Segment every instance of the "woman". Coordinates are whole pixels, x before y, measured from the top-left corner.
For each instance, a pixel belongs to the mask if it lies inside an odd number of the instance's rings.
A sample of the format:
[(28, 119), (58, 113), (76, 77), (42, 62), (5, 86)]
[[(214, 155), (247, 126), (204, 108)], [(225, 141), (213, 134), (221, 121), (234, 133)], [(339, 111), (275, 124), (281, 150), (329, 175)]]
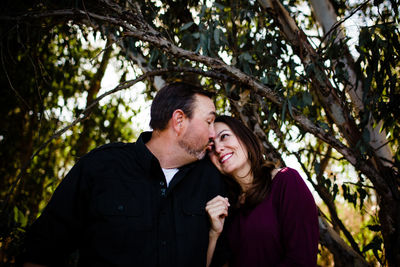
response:
[[(215, 121), (215, 128), (216, 136), (209, 154), (211, 161), (221, 172), (227, 176), (229, 185), (229, 201), (231, 206), (225, 227), (228, 242), (232, 253), (229, 262), (229, 266), (316, 266), (319, 234), (317, 209), (311, 193), (297, 171), (291, 168), (275, 169), (274, 165), (264, 160), (261, 146), (257, 138), (249, 129), (236, 119), (228, 116), (219, 116)], [(225, 198), (218, 196), (207, 203), (206, 211), (208, 212), (212, 226), (210, 232), (210, 244), (215, 243), (223, 228), (229, 204)]]

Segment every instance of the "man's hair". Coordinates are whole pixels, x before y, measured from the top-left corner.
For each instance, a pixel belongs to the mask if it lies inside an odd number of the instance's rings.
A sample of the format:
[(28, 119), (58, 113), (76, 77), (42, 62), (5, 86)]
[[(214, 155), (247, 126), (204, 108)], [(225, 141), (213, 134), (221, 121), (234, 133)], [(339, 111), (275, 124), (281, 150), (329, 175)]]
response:
[(151, 107), (151, 114), (150, 127), (154, 130), (164, 130), (172, 116), (173, 112), (178, 109), (181, 109), (189, 119), (192, 118), (194, 108), (195, 96), (197, 94), (206, 96), (210, 98), (214, 95), (210, 92), (206, 91), (200, 87), (191, 84), (180, 82), (176, 82), (165, 86), (158, 92), (153, 101)]

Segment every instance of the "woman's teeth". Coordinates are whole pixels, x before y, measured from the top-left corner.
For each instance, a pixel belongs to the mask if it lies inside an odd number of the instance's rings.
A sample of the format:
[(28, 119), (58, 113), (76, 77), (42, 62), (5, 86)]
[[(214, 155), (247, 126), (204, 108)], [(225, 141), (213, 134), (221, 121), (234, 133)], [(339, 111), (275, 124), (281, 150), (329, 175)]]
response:
[(220, 159), (220, 163), (223, 163), (230, 158), (233, 154), (234, 153), (230, 153), (225, 155)]

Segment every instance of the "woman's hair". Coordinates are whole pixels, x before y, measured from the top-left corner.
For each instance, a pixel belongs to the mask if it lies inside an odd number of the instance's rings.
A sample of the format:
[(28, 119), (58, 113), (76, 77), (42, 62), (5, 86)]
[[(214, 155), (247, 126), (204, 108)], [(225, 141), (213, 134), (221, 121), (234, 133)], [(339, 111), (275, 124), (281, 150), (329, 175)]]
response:
[(229, 198), (230, 197), (234, 207), (242, 207), (246, 209), (251, 209), (263, 201), (267, 194), (271, 183), (271, 172), (275, 167), (274, 163), (264, 160), (263, 149), (259, 140), (254, 133), (239, 120), (230, 116), (221, 115), (215, 119), (215, 123), (218, 122), (224, 123), (231, 129), (233, 133), (245, 147), (247, 151), (249, 161), (251, 165), (251, 171), (253, 175), (253, 182), (245, 194), (245, 203), (240, 204), (239, 196), (243, 193), (239, 184), (233, 179), (226, 179), (230, 190)]

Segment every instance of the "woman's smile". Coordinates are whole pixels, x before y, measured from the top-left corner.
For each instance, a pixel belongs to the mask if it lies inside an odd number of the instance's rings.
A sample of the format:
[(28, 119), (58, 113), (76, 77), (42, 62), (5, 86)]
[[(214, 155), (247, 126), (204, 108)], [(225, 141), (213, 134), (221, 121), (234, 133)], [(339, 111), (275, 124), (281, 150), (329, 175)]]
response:
[(222, 164), (233, 156), (233, 152), (226, 154), (225, 154), (219, 158), (221, 159), (219, 160), (221, 164)]
[(245, 146), (241, 143), (237, 137), (228, 126), (224, 123), (218, 122), (214, 124), (216, 135), (213, 141), (213, 146), (211, 150), (209, 155), (211, 160), (218, 169), (223, 173), (233, 177), (242, 183), (243, 182), (250, 177), (245, 177), (250, 174), (251, 165), (248, 158), (247, 153)]

